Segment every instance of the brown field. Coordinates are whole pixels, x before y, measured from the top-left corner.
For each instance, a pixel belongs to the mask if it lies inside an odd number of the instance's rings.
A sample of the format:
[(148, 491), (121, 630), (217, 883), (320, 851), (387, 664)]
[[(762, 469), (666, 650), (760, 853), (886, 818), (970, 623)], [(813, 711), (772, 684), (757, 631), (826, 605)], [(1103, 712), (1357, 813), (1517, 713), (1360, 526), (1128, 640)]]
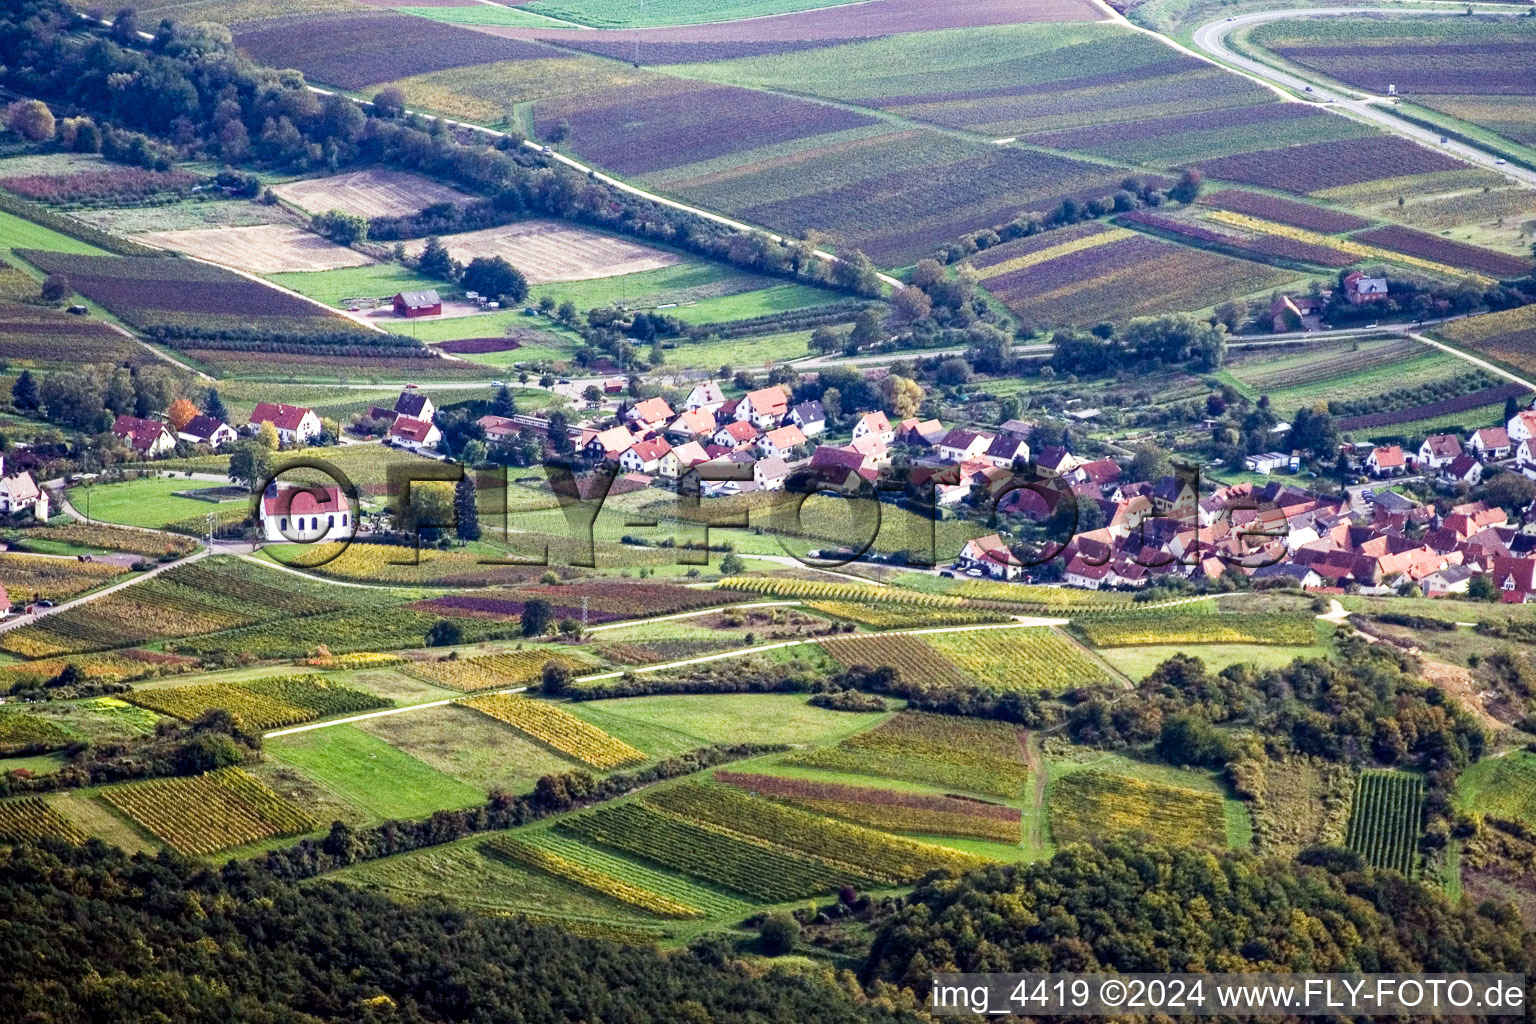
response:
[(400, 215), (417, 212), (435, 203), (464, 201), (470, 198), (462, 192), (410, 173), (380, 169), (371, 169), (316, 179), (302, 180), (274, 186), (272, 190), (280, 197), (314, 213), (338, 210), (370, 218)]
[(373, 262), (370, 258), (298, 227), (283, 225), (259, 225), (246, 227), (149, 232), (138, 235), (137, 239), (149, 244), (176, 250), (217, 263), (258, 274), (292, 271), (318, 271), (366, 265)]
[[(465, 263), (478, 256), (502, 256), (524, 273), (531, 284), (583, 280), (616, 276), (667, 267), (682, 262), (679, 256), (618, 238), (550, 221), (536, 220), (443, 237), (442, 241), (453, 258)], [(409, 250), (414, 253), (420, 250), (418, 245)]]

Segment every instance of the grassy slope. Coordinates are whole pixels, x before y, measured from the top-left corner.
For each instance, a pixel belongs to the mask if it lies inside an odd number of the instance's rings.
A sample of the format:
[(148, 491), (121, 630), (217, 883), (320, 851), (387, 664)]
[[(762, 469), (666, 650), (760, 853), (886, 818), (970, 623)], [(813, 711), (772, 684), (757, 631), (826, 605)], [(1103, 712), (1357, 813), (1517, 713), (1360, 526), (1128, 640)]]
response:
[(106, 522), (159, 529), (168, 523), (209, 512), (217, 512), (236, 507), (236, 502), (211, 502), (175, 496), (173, 492), (183, 490), (201, 490), (221, 485), (210, 482), (171, 478), (145, 478), (89, 488), (73, 488), (68, 493), (69, 500), (84, 514), (88, 506), (91, 518)]
[(1474, 764), (1461, 774), (1457, 780), (1456, 803), (1459, 808), (1471, 812), (1491, 815), (1521, 822), (1529, 826), (1536, 826), (1536, 755), (1521, 750), (1499, 757), (1485, 759)]
[(378, 819), (422, 817), (436, 810), (469, 806), (485, 800), (485, 793), (444, 773), (353, 726), (338, 726), (267, 741), (266, 750), (271, 757), (290, 765), (342, 798)]

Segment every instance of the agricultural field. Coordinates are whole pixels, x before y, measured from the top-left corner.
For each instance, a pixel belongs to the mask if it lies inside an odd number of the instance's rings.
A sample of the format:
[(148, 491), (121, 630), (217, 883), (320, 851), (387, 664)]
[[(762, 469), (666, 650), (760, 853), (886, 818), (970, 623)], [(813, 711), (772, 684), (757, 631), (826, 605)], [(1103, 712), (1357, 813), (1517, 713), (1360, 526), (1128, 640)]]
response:
[(1403, 177), (1462, 170), (1465, 166), (1453, 158), (1396, 136), (1374, 135), (1364, 137), (1268, 149), (1203, 161), (1198, 166), (1209, 178), (1276, 189), (1297, 194), (1323, 194), (1339, 188), (1381, 182), (1390, 176)]
[(341, 725), (267, 740), (265, 747), (268, 758), (293, 769), (332, 798), (354, 809), (365, 821), (423, 817), (437, 810), (471, 806), (485, 800), (485, 790), (457, 779), (354, 725)]
[[(626, 61), (635, 44), (722, 44), (764, 46), (769, 53), (786, 44), (835, 41), (970, 27), (994, 27), (1027, 23), (1096, 21), (1103, 12), (1082, 0), (1043, 0), (1023, 6), (1011, 0), (984, 0), (962, 5), (935, 5), (924, 0), (881, 0), (879, 4), (863, 3), (831, 4), (800, 12), (733, 22), (729, 21), (633, 30), (556, 30), (517, 28), (496, 28), (497, 35), (550, 40), (563, 46), (574, 44), (600, 52), (618, 43), (629, 43), (630, 51), (621, 52)], [(603, 0), (576, 0), (592, 11), (600, 2), (605, 10), (614, 12), (614, 5)], [(697, 10), (699, 0), (690, 0), (686, 10)]]
[(466, 692), (502, 689), (531, 684), (539, 679), (545, 665), (552, 664), (571, 669), (586, 667), (584, 662), (553, 648), (534, 648), (461, 659), (412, 660), (404, 666), (404, 671), (435, 685)]
[(1357, 783), (1347, 831), (1346, 844), (1373, 866), (1397, 870), (1411, 876), (1415, 875), (1418, 861), (1418, 841), (1422, 828), (1424, 781), (1422, 776), (1402, 772), (1369, 770), (1361, 773)]
[[(577, 840), (552, 828), (515, 832), (512, 837), (522, 844), (554, 855), (571, 864), (575, 864), (609, 878), (616, 878), (694, 911), (689, 916), (706, 915), (712, 917), (741, 916), (748, 911), (748, 903), (718, 888), (706, 885), (675, 872), (665, 871), (607, 849)], [(575, 881), (575, 872), (570, 872), (559, 876)], [(610, 896), (605, 887), (598, 892)], [(491, 840), (490, 846), (497, 845), (497, 840)]]
[(52, 837), (79, 843), (84, 843), (87, 837), (81, 830), (63, 817), (45, 802), (35, 797), (24, 797), (0, 801), (0, 842), (13, 843)]
[(441, 202), (465, 202), (469, 197), (460, 191), (418, 175), (382, 168), (373, 168), (324, 177), (303, 179), (272, 186), (272, 190), (282, 199), (311, 213), (339, 210), (367, 218), (402, 216)]
[(700, 0), (685, 0), (654, 9), (639, 8), (612, 0), (534, 0), (520, 8), (546, 17), (602, 29), (648, 28), (665, 26), (723, 22), (746, 18), (763, 17), (831, 7), (850, 0)]
[[(579, 228), (555, 221), (531, 220), (505, 226), (446, 236), (441, 239), (451, 257), (465, 264), (479, 256), (502, 256), (518, 268), (532, 285), (606, 278), (660, 269), (683, 262), (679, 256), (618, 237)], [(420, 247), (407, 246), (408, 253), (417, 254)]]
[(1330, 18), (1326, 20), (1272, 21), (1249, 31), (1248, 40), (1286, 60), (1368, 93), (1384, 96), (1392, 86), (1402, 99), (1447, 113), (1522, 143), (1536, 142), (1536, 89), (1528, 72), (1531, 53), (1536, 44), (1536, 32), (1526, 21), (1491, 14), (1471, 17), (1436, 17), (1373, 19), (1368, 17)]
[(1441, 422), (1449, 423), (1464, 422), (1481, 425), (1490, 419), (1503, 418), (1499, 413), (1488, 414), (1488, 410), (1497, 407), (1502, 411), (1503, 403), (1510, 398), (1520, 399), (1530, 394), (1532, 390), (1523, 384), (1507, 383), (1427, 403), (1405, 407), (1386, 412), (1339, 418), (1335, 424), (1341, 431), (1352, 432), (1377, 429), (1382, 427)]
[(491, 855), (535, 868), (574, 883), (615, 901), (663, 918), (687, 918), (700, 916), (699, 910), (642, 887), (589, 867), (546, 848), (528, 843), (511, 836), (501, 836), (487, 842), (484, 847)]
[(1519, 823), (1528, 827), (1536, 827), (1536, 756), (1526, 751), (1515, 751), (1502, 756), (1487, 757), (1469, 766), (1457, 779), (1456, 806), (1463, 811)]
[(797, 752), (787, 756), (782, 763), (840, 774), (916, 782), (960, 792), (1012, 799), (1017, 799), (1032, 774), (1019, 730), (1005, 723), (905, 711), (884, 721), (879, 727), (850, 736), (838, 745)]
[(291, 224), (291, 215), (281, 206), (269, 207), (251, 200), (216, 200), (200, 199), (173, 204), (82, 209), (70, 213), (77, 219), (102, 230), (128, 236), (149, 232), (184, 231), (225, 227), (247, 227), (271, 224)]
[(1127, 613), (1084, 620), (1077, 625), (1091, 644), (1097, 647), (1179, 644), (1260, 644), (1286, 646), (1308, 646), (1316, 642), (1315, 620), (1311, 615), (1282, 613), (1217, 615), (1183, 613), (1176, 609), (1161, 612)]
[(278, 333), (359, 332), (363, 329), (349, 319), (328, 313), (321, 307), (213, 265), (186, 260), (137, 257), (83, 256), (28, 250), (21, 255), (44, 272), (65, 275), (73, 288), (132, 326), (143, 330), (174, 328), (210, 332), (225, 330), (261, 329)]
[(291, 616), (305, 619), (338, 609), (342, 600), (358, 600), (353, 595), (319, 595), (318, 584), (302, 584), (238, 559), (213, 559), (179, 567), (150, 580), (2, 634), (0, 648), (29, 659), (107, 650), (155, 641), (227, 630)]
[(908, 265), (963, 233), (997, 226), (1026, 211), (1050, 211), (1066, 197), (1099, 198), (1111, 196), (1126, 175), (1116, 168), (1034, 150), (987, 145), (920, 128), (900, 130), (884, 123), (873, 127), (813, 137), (804, 145), (767, 146), (715, 159), (701, 158), (648, 173), (637, 180), (691, 203), (799, 235), (810, 229), (825, 231), (840, 248), (860, 248), (878, 263), (894, 266)]
[(366, 265), (373, 262), (369, 257), (298, 227), (279, 225), (246, 226), (148, 232), (136, 236), (140, 241), (253, 273), (264, 274), (281, 272), (314, 271)]
[(1478, 316), (1437, 326), (1434, 333), (1448, 341), (1487, 357), (1528, 372), (1536, 369), (1536, 304)]
[(1370, 226), (1370, 222), (1351, 213), (1252, 191), (1225, 189), (1203, 194), (1198, 201), (1201, 205), (1242, 213), (1291, 226), (1330, 234), (1362, 229)]
[(315, 828), (317, 824), (241, 768), (224, 768), (198, 776), (154, 779), (108, 787), (100, 792), (106, 801), (179, 852), (188, 855), (209, 855), (223, 849), (271, 837), (301, 834)]
[(6, 553), (0, 555), (0, 584), (13, 602), (24, 603), (33, 599), (62, 600), (95, 588), (111, 581), (127, 572), (124, 567), (107, 563), (83, 563), (71, 558)]
[(931, 609), (919, 610), (902, 607), (897, 608), (844, 601), (807, 601), (805, 606), (823, 614), (850, 621), (878, 630), (965, 625), (999, 622), (1007, 619), (1005, 614), (983, 611)]
[(1090, 768), (1070, 772), (1051, 780), (1047, 797), (1051, 833), (1055, 843), (1089, 842), (1113, 836), (1143, 833), (1164, 844), (1226, 848), (1227, 831), (1222, 798), (1218, 793), (1169, 785), (1118, 773)]
[(1342, 845), (1351, 805), (1355, 779), (1354, 773), (1345, 766), (1316, 759), (1296, 757), (1281, 761), (1268, 761), (1257, 767), (1262, 774), (1259, 800), (1253, 801), (1255, 841), (1261, 852), (1291, 856), (1311, 845)]
[(167, 477), (143, 477), (139, 479), (71, 488), (67, 493), (68, 501), (91, 519), (107, 524), (154, 529), (162, 529), (171, 522), (229, 508), (238, 508), (243, 512), (249, 512), (249, 501), (210, 501), (183, 496), (176, 492), (193, 492), (224, 486), (214, 483)]
[(1222, 375), (1249, 398), (1269, 394), (1272, 403), (1283, 409), (1305, 406), (1343, 394), (1366, 397), (1442, 379), (1459, 369), (1454, 357), (1406, 339), (1352, 342), (1347, 349), (1326, 348), (1283, 355), (1233, 359)]
[[(839, 663), (847, 667), (862, 665), (872, 668), (887, 666), (897, 668), (904, 683), (954, 688), (966, 688), (977, 685), (976, 681), (922, 639), (914, 636), (894, 636), (862, 637), (855, 635), (827, 641), (822, 644), (823, 649)], [(900, 615), (905, 610), (892, 608), (890, 613)]]
[(367, 711), (392, 706), (392, 702), (313, 674), (288, 676), (277, 676), (239, 683), (207, 683), (138, 688), (128, 697), (134, 704), (191, 722), (212, 708), (227, 708), (250, 727), (270, 729), (335, 715)]
[(965, 604), (960, 598), (941, 594), (927, 594), (910, 590), (862, 584), (776, 577), (726, 577), (719, 582), (721, 589), (743, 591), (775, 597), (841, 601), (854, 601), (916, 606), (920, 608), (961, 608)]
[(1118, 218), (1121, 223), (1152, 229), (1153, 234), (1174, 234), (1180, 240), (1189, 239), (1195, 244), (1213, 245), (1229, 250), (1239, 250), (1241, 254), (1264, 262), (1285, 261), (1333, 268), (1347, 266), (1358, 261), (1358, 256), (1327, 245), (1305, 242), (1270, 234), (1243, 233), (1230, 229), (1214, 230), (1208, 221), (1201, 223), (1192, 218), (1166, 215), (1141, 210), (1127, 213)]
[(17, 531), (8, 538), (13, 551), (23, 551), (41, 554), (90, 554), (112, 551), (132, 553), (152, 557), (188, 554), (196, 548), (196, 543), (187, 537), (169, 537), (97, 522), (88, 523), (74, 520), (56, 525), (31, 525)]
[(0, 711), (0, 757), (10, 757), (22, 751), (41, 752), (47, 750), (59, 749), (69, 745), (75, 738), (72, 733), (55, 722), (25, 711)]
[(926, 634), (923, 639), (986, 688), (1006, 691), (1057, 692), (1108, 680), (1110, 674), (1074, 642), (1050, 627), (990, 629)]
[[(983, 277), (983, 286), (1028, 323), (1084, 325), (1161, 312), (1198, 310), (1244, 294), (1266, 291), (1296, 279), (1296, 273), (1195, 248), (1169, 244), (1141, 234), (1117, 235), (1107, 243), (1086, 245), (1099, 236), (1092, 232), (1079, 240), (1060, 243), (1059, 248), (1032, 249), (1028, 266)], [(1024, 255), (1014, 248), (1020, 243), (1008, 243), (987, 251), (983, 275)]]
[[(568, 144), (584, 157), (625, 176), (643, 175), (811, 137), (875, 125), (874, 117), (833, 106), (786, 98), (758, 91), (657, 76), (620, 93), (575, 93), (538, 101), (534, 114), (537, 133), (547, 137), (556, 122), (569, 122)], [(668, 146), (636, 145), (643, 138), (668, 138)]]
[[(489, 35), (466, 28), (392, 12), (373, 11), (353, 14), (321, 15), (311, 18), (290, 17), (241, 26), (235, 32), (235, 45), (257, 62), (276, 68), (296, 68), (313, 82), (354, 90), (434, 71), (512, 60), (529, 61), (558, 56), (558, 51), (538, 45)], [(400, 46), (402, 38), (410, 38), (411, 46)]]
[(519, 619), (528, 600), (541, 599), (548, 602), (556, 619), (570, 618), (596, 625), (634, 618), (663, 616), (726, 605), (746, 600), (746, 595), (737, 592), (686, 587), (672, 584), (616, 581), (579, 581), (567, 584), (526, 586), (514, 591), (491, 591), (431, 598), (413, 605), (418, 610), (458, 616), (510, 620)]
[(1017, 845), (1021, 834), (1021, 813), (1017, 808), (950, 796), (899, 791), (777, 775), (747, 774), (720, 770), (714, 776), (717, 781), (809, 811), (883, 831), (977, 839)]
[[(1492, 279), (1479, 274), (1467, 272), (1457, 267), (1361, 240), (1336, 238), (1300, 228), (1290, 227), (1247, 215), (1219, 209), (1208, 216), (1210, 220), (1263, 235), (1272, 235), (1305, 243), (1330, 247), (1362, 259), (1384, 259), (1430, 273), (1468, 280), (1486, 287), (1494, 283)], [(1484, 254), (1476, 258), (1483, 261), (1506, 260), (1510, 258), (1488, 250), (1482, 250), (1441, 239), (1436, 241), (1445, 243), (1438, 251), (1460, 256), (1463, 260), (1472, 258), (1463, 251), (1472, 250)], [(1383, 238), (1397, 238), (1396, 232), (1407, 232), (1412, 237), (1420, 234), (1403, 228), (1382, 228)], [(1427, 251), (1436, 251), (1409, 237), (1408, 241), (1411, 247)]]
[(505, 723), (577, 761), (602, 770), (611, 770), (638, 763), (646, 759), (644, 753), (613, 737), (555, 704), (511, 694), (492, 694), (463, 700), (464, 705)]
[[(40, 307), (0, 301), (0, 358), (15, 370), (87, 363), (139, 363), (150, 357), (148, 353), (119, 331), (103, 323)], [(0, 269), (0, 286), (9, 298), (23, 298), (35, 294), (36, 286), (30, 278), (11, 268)], [(20, 276), (19, 287), (11, 290), (6, 283), (12, 273)]]
[(57, 207), (68, 207), (83, 204), (140, 203), (168, 196), (186, 196), (197, 185), (205, 183), (206, 179), (182, 170), (159, 171), (104, 163), (63, 173), (7, 174), (11, 167), (0, 162), (0, 188), (27, 199)]
[(1357, 233), (1351, 238), (1394, 252), (1440, 264), (1471, 270), (1501, 278), (1514, 278), (1529, 274), (1536, 265), (1529, 259), (1511, 256), (1488, 249), (1451, 240), (1400, 226), (1388, 226)]

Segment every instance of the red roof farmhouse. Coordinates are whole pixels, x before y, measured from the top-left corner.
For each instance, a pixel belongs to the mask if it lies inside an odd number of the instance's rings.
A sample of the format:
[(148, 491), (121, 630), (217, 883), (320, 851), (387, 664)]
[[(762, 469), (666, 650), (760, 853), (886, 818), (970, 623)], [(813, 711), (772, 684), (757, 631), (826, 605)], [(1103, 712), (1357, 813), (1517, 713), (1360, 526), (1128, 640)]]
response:
[(249, 421), (250, 426), (257, 427), (264, 423), (272, 423), (281, 442), (288, 443), (302, 442), (319, 435), (322, 429), (318, 416), (311, 409), (275, 403), (260, 402), (255, 406)]
[(312, 543), (323, 540), (343, 540), (352, 537), (356, 527), (347, 497), (337, 485), (316, 485), (282, 484), (272, 481), (263, 495), (262, 514), (264, 535), (268, 541), (279, 542)]
[(441, 300), (436, 290), (425, 290), (397, 293), (393, 298), (392, 303), (396, 315), (408, 318), (439, 315), (443, 312)]

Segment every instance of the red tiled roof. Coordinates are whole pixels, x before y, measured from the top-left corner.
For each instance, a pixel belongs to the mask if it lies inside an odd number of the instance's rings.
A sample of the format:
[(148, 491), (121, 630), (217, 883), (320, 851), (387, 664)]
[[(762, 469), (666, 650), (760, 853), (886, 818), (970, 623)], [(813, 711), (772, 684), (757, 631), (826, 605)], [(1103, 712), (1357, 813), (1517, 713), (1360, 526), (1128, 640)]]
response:
[(249, 422), (255, 424), (270, 422), (278, 429), (293, 431), (298, 429), (303, 419), (311, 410), (306, 408), (275, 403), (259, 402), (251, 414)]

